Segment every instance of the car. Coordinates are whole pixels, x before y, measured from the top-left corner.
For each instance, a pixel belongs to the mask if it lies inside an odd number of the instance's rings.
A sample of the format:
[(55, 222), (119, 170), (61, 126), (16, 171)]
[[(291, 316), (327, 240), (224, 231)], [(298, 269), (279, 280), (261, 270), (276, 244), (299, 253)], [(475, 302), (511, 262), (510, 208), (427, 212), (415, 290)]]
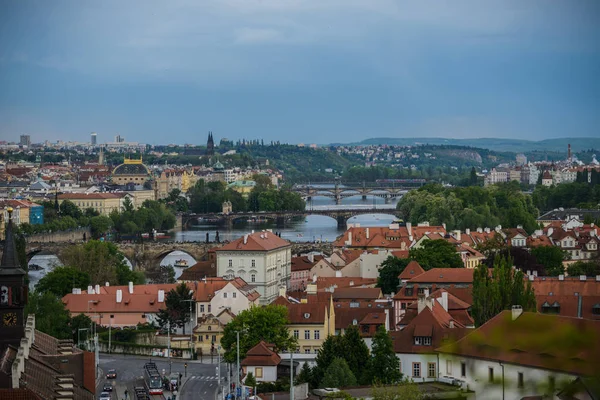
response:
[(111, 400), (111, 394), (108, 392), (102, 392), (99, 398), (99, 400)]
[(117, 378), (117, 374), (115, 369), (109, 369), (106, 375), (106, 379), (115, 379)]
[(112, 385), (106, 384), (103, 387), (103, 392), (112, 392), (113, 390), (113, 389)]

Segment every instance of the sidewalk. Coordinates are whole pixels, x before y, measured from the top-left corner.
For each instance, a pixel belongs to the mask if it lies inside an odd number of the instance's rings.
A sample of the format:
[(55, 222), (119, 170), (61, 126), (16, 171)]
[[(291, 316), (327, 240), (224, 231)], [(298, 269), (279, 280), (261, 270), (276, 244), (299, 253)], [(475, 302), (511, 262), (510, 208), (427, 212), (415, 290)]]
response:
[(191, 375), (186, 377), (182, 377), (181, 380), (179, 388), (173, 392), (166, 390), (163, 391), (163, 396), (165, 400), (168, 400), (173, 399), (173, 395), (174, 396), (178, 397), (181, 392), (182, 391), (185, 384), (191, 377)]

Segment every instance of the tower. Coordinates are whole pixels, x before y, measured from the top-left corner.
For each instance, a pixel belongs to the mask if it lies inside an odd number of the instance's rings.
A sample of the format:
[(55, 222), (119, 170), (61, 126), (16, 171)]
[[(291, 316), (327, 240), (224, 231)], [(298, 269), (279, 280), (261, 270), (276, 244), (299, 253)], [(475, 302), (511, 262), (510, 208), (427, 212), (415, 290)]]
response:
[(568, 161), (570, 161), (572, 159), (571, 144), (568, 144)]
[(97, 142), (97, 136), (96, 132), (92, 132), (91, 135), (91, 144), (92, 146), (96, 146)]
[(8, 208), (9, 219), (5, 234), (5, 245), (0, 264), (0, 354), (4, 354), (4, 350), (10, 345), (18, 348), (21, 340), (24, 336), (24, 308), (27, 301), (27, 287), (25, 284), (25, 271), (20, 268), (13, 229), (12, 214), (12, 208)]
[(207, 155), (209, 156), (214, 155), (214, 141), (213, 137), (212, 132), (209, 132), (207, 144), (206, 156)]
[(104, 153), (103, 148), (104, 147), (100, 146), (98, 162), (99, 165), (103, 165), (104, 163)]

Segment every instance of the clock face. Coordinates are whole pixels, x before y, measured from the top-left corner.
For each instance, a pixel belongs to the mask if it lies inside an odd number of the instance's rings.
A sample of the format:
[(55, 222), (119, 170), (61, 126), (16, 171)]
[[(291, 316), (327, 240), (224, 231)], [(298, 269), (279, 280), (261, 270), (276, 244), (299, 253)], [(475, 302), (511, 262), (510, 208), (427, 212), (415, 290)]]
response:
[(5, 313), (3, 316), (2, 321), (5, 326), (15, 326), (17, 323), (17, 314), (15, 313)]

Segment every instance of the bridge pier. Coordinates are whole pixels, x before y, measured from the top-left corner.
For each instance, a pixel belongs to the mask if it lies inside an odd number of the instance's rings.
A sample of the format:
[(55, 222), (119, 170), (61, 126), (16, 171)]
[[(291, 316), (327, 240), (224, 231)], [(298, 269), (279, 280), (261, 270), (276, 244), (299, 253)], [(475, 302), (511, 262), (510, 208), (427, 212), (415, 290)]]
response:
[(336, 194), (335, 197), (335, 203), (336, 205), (340, 205), (341, 203), (341, 198), (340, 194)]
[(367, 195), (362, 195), (362, 199), (363, 201), (367, 200)]
[(347, 225), (347, 219), (345, 215), (339, 215), (336, 217), (337, 223), (337, 225), (339, 229), (346, 229)]
[(285, 226), (285, 217), (283, 216), (277, 216), (276, 221), (276, 227), (279, 228), (284, 228)]
[(385, 204), (390, 204), (391, 200), (391, 196), (387, 194), (384, 197)]

